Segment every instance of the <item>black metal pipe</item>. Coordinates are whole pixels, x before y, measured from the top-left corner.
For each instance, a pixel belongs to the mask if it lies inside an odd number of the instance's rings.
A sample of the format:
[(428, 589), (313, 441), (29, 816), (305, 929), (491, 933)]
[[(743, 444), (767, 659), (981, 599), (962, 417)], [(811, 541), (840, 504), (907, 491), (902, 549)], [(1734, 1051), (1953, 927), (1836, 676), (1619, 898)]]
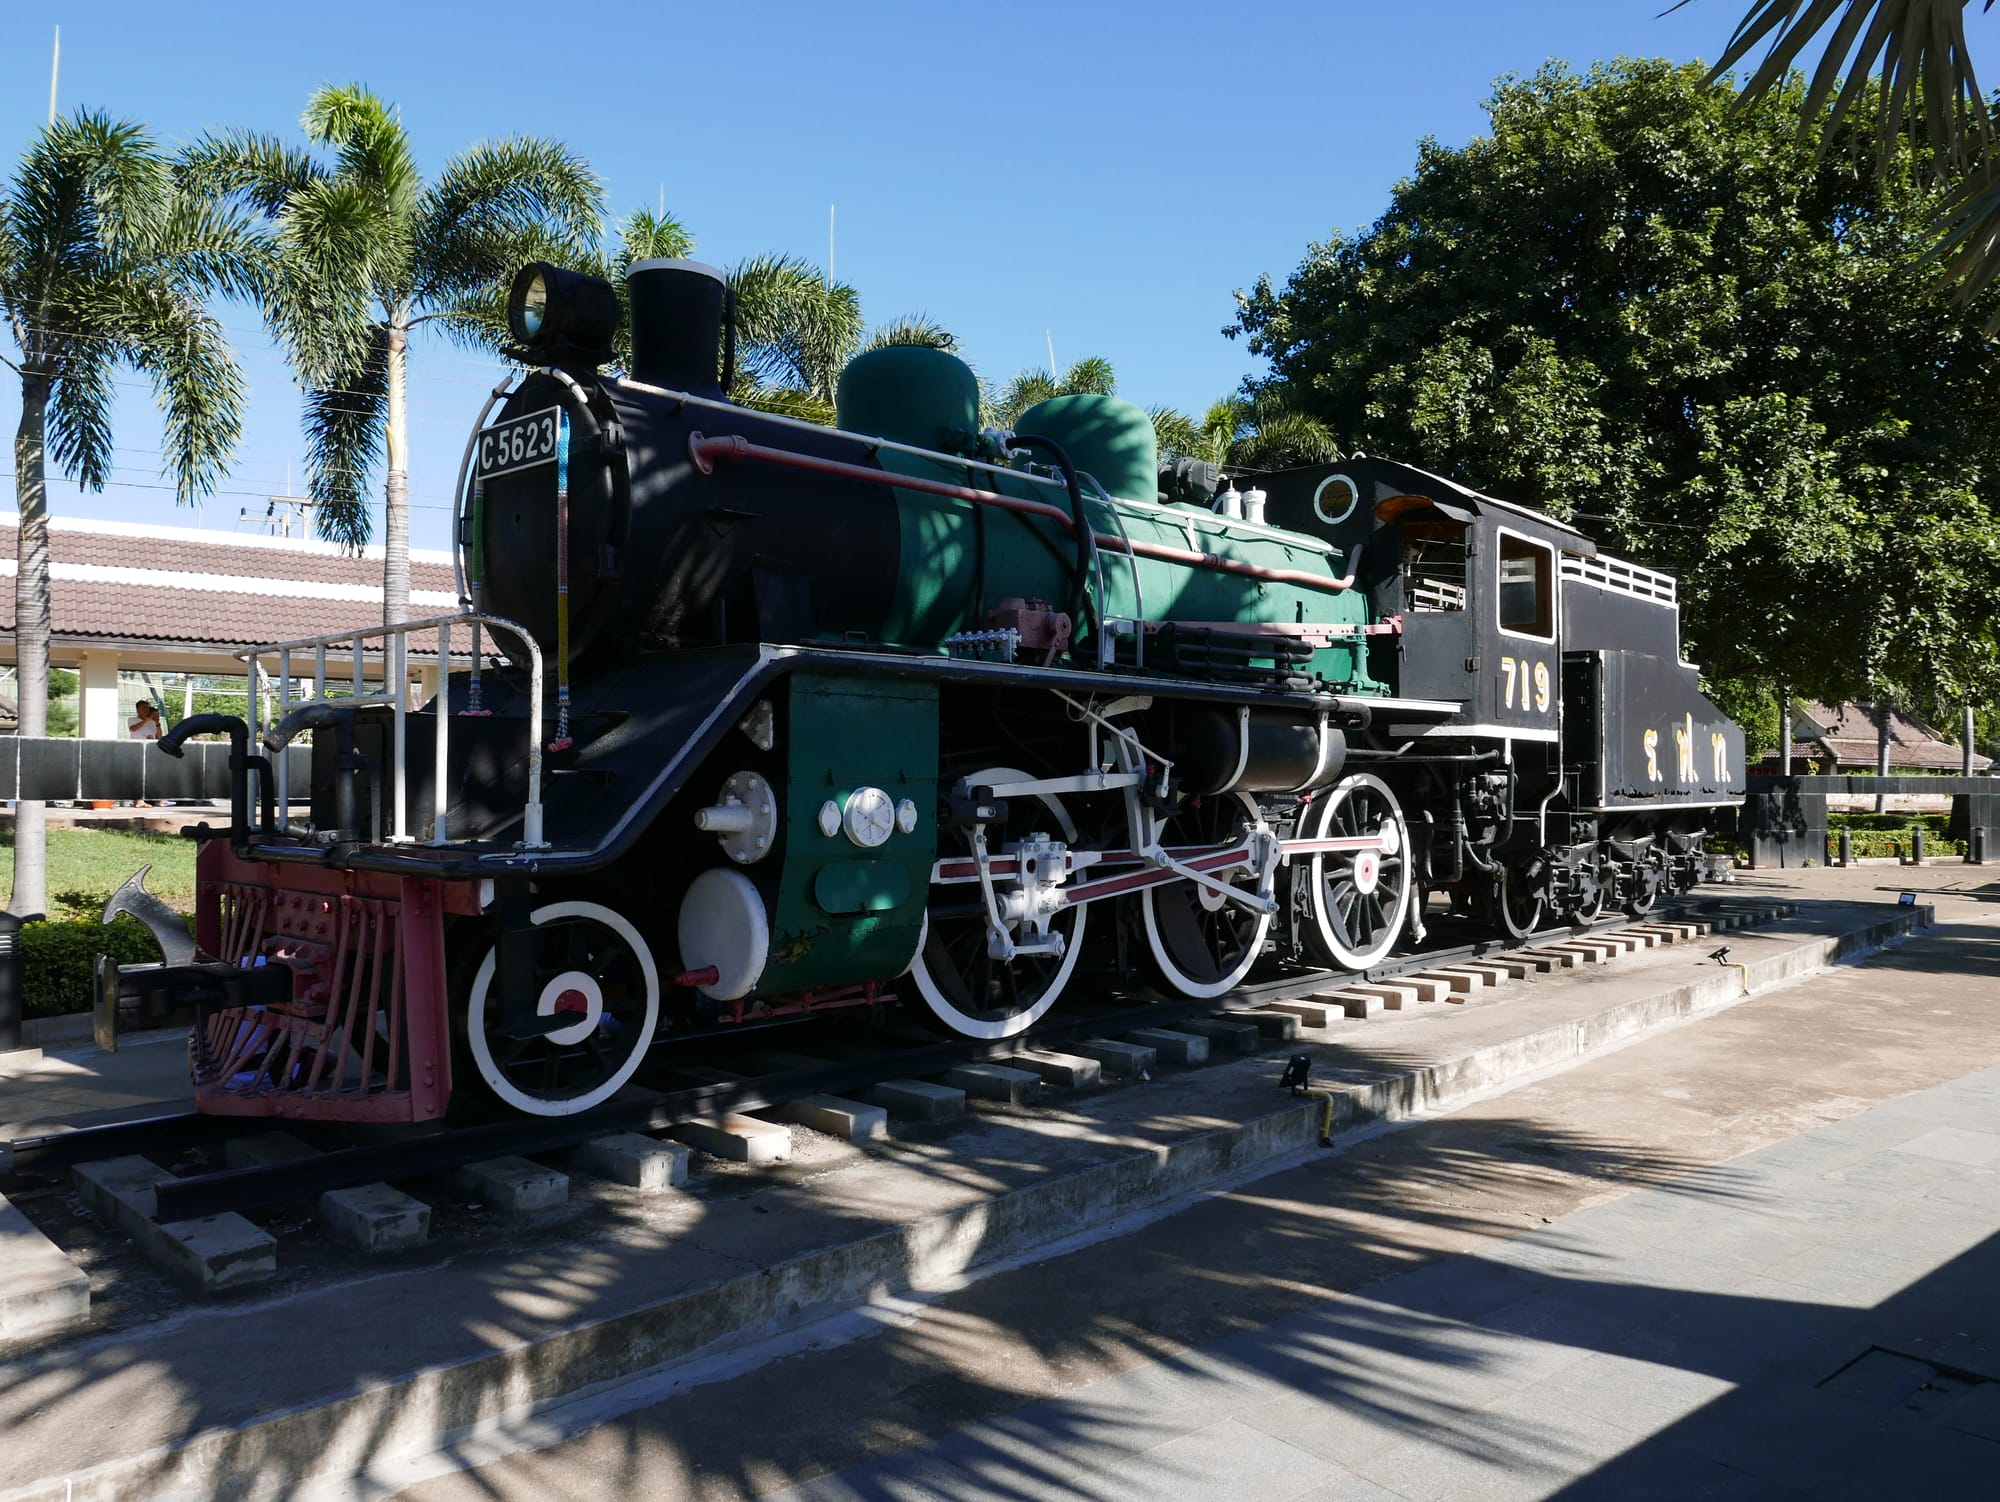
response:
[(249, 728), (243, 717), (217, 713), (205, 713), (184, 717), (154, 744), (159, 752), (179, 760), (184, 758), (184, 744), (193, 735), (223, 733), (229, 736), (231, 747), (229, 763), (231, 824), (229, 835), (232, 850), (241, 857), (247, 852), (249, 829), (248, 774), (252, 761), (248, 754)]
[(1087, 606), (1087, 586), (1097, 567), (1097, 546), (1095, 530), (1085, 511), (1082, 493), (1074, 465), (1061, 443), (1042, 435), (1015, 433), (1012, 442), (1018, 445), (1041, 448), (1049, 454), (1062, 472), (1075, 524), (1077, 555), (1074, 567), (1071, 595), (1068, 606), (1072, 621), (1082, 624)]

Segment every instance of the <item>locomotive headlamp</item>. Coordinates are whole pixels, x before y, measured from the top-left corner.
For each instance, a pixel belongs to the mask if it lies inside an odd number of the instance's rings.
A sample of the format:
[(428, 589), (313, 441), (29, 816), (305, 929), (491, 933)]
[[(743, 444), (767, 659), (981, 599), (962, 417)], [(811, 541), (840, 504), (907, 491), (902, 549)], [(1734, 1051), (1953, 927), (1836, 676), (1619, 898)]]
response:
[(616, 292), (604, 279), (538, 262), (525, 266), (515, 277), (508, 299), (508, 328), (524, 356), (540, 363), (600, 366), (611, 359), (613, 338), (621, 317)]

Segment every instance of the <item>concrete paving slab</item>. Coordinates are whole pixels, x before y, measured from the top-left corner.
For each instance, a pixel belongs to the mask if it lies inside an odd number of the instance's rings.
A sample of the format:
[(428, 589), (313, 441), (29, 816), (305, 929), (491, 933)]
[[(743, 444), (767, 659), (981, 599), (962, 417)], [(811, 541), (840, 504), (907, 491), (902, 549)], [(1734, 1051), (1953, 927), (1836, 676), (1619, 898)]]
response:
[(510, 1155), (468, 1164), (454, 1171), (453, 1183), (465, 1193), (511, 1217), (532, 1217), (558, 1208), (568, 1200), (568, 1175), (523, 1157)]
[(744, 1114), (730, 1114), (721, 1117), (680, 1123), (671, 1129), (670, 1135), (691, 1146), (727, 1160), (752, 1164), (783, 1162), (791, 1159), (793, 1148), (791, 1135), (787, 1127)]
[(955, 1067), (944, 1076), (945, 1084), (962, 1091), (970, 1098), (1019, 1104), (1034, 1100), (1039, 1094), (1042, 1080), (1037, 1073), (992, 1063), (981, 1063)]
[(929, 1122), (949, 1121), (963, 1115), (967, 1093), (960, 1089), (923, 1080), (902, 1079), (883, 1082), (861, 1093), (862, 1098), (887, 1110), (891, 1115)]
[(1207, 1037), (1177, 1029), (1150, 1028), (1134, 1030), (1124, 1036), (1129, 1041), (1154, 1049), (1161, 1060), (1170, 1063), (1185, 1065), (1206, 1063), (1210, 1055), (1210, 1043)]
[(1116, 1078), (1131, 1080), (1148, 1079), (1157, 1066), (1158, 1052), (1155, 1048), (1130, 1041), (1110, 1039), (1092, 1039), (1069, 1045), (1074, 1052), (1097, 1061), (1106, 1073)]
[(681, 1143), (663, 1141), (640, 1133), (624, 1132), (605, 1135), (582, 1144), (568, 1156), (571, 1168), (591, 1176), (639, 1190), (656, 1191), (681, 1187), (687, 1182), (689, 1167), (689, 1148)]
[(0, 1194), (0, 1342), (46, 1336), (88, 1318), (90, 1306), (89, 1276)]
[(780, 1121), (794, 1123), (851, 1142), (869, 1142), (885, 1140), (889, 1134), (887, 1110), (881, 1106), (828, 1095), (814, 1095), (781, 1104), (763, 1113)]

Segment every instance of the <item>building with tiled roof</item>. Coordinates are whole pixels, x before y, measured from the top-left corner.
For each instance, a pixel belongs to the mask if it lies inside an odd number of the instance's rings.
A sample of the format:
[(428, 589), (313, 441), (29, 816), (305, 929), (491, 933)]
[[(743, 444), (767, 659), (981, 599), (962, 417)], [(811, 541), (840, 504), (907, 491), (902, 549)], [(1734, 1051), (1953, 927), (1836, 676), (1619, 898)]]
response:
[[(1826, 773), (1865, 773), (1877, 770), (1882, 730), (1886, 723), (1889, 745), (1889, 769), (1892, 774), (1960, 773), (1965, 763), (1962, 747), (1943, 738), (1936, 730), (1893, 706), (1855, 701), (1831, 706), (1801, 700), (1792, 702), (1792, 761), (1794, 768)], [(1971, 763), (1976, 774), (1989, 771), (1991, 760), (1975, 752)], [(1774, 751), (1765, 760), (1773, 768), (1778, 760)]]
[[(179, 684), (192, 702), (196, 682), (245, 675), (245, 662), (235, 654), (269, 643), (379, 626), (382, 618), (383, 550), (378, 546), (353, 552), (319, 541), (168, 526), (67, 518), (51, 516), (52, 667), (78, 671), (81, 691), (80, 733), (87, 738), (121, 738), (137, 699)], [(410, 614), (418, 618), (452, 612), (458, 601), (450, 553), (412, 549)], [(12, 668), (19, 518), (0, 512), (0, 668)], [(435, 638), (412, 637), (409, 656), (417, 678), (434, 677)], [(380, 676), (380, 652), (369, 652), (368, 677)], [(308, 653), (293, 671), (311, 673)], [(276, 672), (277, 660), (263, 659), (264, 671)]]

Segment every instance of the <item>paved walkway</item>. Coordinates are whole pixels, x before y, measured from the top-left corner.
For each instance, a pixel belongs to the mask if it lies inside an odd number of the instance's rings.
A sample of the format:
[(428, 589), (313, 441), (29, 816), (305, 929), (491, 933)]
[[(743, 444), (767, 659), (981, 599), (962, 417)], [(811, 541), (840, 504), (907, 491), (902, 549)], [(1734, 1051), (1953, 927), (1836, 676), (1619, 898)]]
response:
[(805, 1350), (746, 1372), (671, 1373), (379, 1480), (413, 1499), (600, 1497), (846, 1499), (1194, 1499), (1863, 1497), (1992, 1495), (1999, 1464), (2000, 1278), (2000, 935), (1981, 915), (1889, 954), (1586, 1064), (1568, 1073), (1217, 1196), (1139, 1230), (983, 1279), (860, 1340)]

